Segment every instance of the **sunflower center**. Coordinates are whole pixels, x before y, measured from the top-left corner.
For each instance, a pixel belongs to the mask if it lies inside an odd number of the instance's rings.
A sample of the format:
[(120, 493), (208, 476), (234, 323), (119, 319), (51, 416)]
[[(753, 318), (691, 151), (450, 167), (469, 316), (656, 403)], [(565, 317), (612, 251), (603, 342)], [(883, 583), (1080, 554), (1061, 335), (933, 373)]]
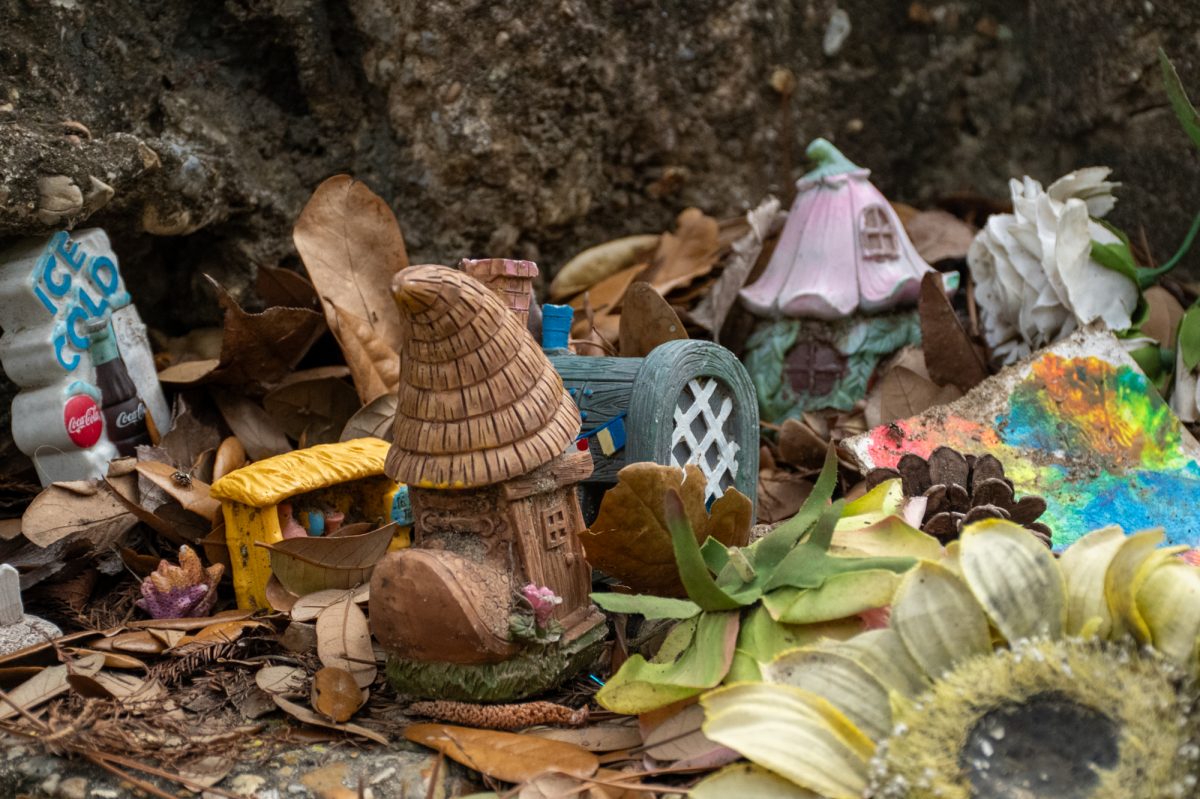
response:
[(1092, 708), (1080, 705), (1058, 691), (1033, 695), (1024, 701), (1003, 704), (985, 713), (968, 733), (966, 744), (959, 754), (959, 765), (971, 783), (973, 796), (982, 799), (1010, 799), (1014, 797), (1056, 797), (1060, 799), (1088, 799), (1099, 783), (1098, 769), (1108, 770), (1116, 766), (1119, 756), (1119, 727), (1106, 715)]

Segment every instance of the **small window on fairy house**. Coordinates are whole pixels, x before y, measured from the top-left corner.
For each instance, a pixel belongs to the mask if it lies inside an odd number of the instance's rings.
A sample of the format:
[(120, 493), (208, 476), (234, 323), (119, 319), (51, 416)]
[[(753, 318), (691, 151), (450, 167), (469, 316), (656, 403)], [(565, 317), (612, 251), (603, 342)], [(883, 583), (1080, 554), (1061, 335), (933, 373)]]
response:
[(561, 506), (556, 506), (542, 513), (542, 522), (545, 538), (545, 545), (548, 550), (562, 545), (567, 541), (570, 530), (566, 509)]
[(795, 345), (786, 356), (784, 368), (785, 375), (794, 391), (800, 395), (823, 396), (832, 392), (845, 375), (847, 368), (846, 359), (841, 353), (828, 343), (817, 340), (804, 340)]
[(859, 219), (859, 233), (861, 249), (863, 257), (870, 260), (891, 260), (899, 257), (897, 234), (891, 221), (882, 207), (878, 205), (870, 205), (862, 210)]

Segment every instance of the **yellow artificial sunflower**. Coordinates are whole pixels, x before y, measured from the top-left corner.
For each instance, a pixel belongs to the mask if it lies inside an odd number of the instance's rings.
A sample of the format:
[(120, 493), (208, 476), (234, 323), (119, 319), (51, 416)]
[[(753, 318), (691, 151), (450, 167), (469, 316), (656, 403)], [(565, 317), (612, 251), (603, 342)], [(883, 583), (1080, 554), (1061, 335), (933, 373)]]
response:
[(1200, 637), (1200, 570), (1176, 556), (1181, 548), (1160, 548), (1162, 532), (1148, 531), (1128, 536), (1115, 527), (1086, 535), (1057, 559), (1030, 532), (1008, 521), (989, 520), (968, 527), (940, 562), (923, 561), (906, 575), (895, 597), (889, 626), (842, 641), (828, 641), (786, 652), (762, 669), (765, 682), (733, 684), (704, 695), (705, 735), (752, 761), (720, 772), (693, 789), (694, 799), (724, 796), (771, 797), (998, 799), (1109, 799), (1191, 797), (1200, 795), (1200, 700), (1195, 688)]

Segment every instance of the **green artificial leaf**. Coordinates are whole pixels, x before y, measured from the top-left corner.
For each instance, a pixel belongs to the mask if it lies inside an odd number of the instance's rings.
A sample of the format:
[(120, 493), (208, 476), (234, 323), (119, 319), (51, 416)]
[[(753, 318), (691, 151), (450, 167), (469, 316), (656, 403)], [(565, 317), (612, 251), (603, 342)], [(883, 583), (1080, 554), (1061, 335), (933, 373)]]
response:
[(665, 507), (665, 520), (670, 533), (680, 577), (689, 598), (705, 611), (735, 610), (748, 603), (733, 598), (718, 586), (709, 571), (685, 511), (682, 498), (676, 490), (669, 488), (664, 499)]
[(1092, 239), (1091, 246), (1091, 258), (1106, 268), (1125, 276), (1141, 287), (1140, 273), (1129, 246), (1125, 242), (1106, 244)]
[(729, 561), (729, 551), (727, 546), (717, 539), (708, 537), (701, 546), (701, 553), (706, 564), (711, 572), (718, 575)]
[(839, 501), (828, 508), (818, 521), (808, 539), (796, 546), (778, 566), (763, 588), (764, 593), (786, 587), (804, 589), (814, 589), (823, 586), (831, 576), (870, 570), (883, 570), (897, 573), (906, 571), (916, 564), (917, 559), (913, 557), (845, 557), (829, 555), (828, 550), (843, 502)]
[(835, 448), (830, 445), (821, 471), (812, 490), (797, 514), (791, 519), (782, 523), (764, 537), (746, 549), (753, 553), (751, 559), (760, 574), (782, 561), (818, 518), (832, 497), (837, 477), (837, 458)]
[(592, 593), (590, 599), (607, 612), (627, 614), (638, 614), (650, 619), (688, 619), (701, 612), (700, 607), (691, 601), (657, 596), (608, 593)]
[(1177, 347), (1182, 351), (1182, 358), (1185, 368), (1192, 371), (1200, 362), (1200, 301), (1190, 307), (1186, 312), (1181, 322), (1177, 343)]
[(777, 622), (766, 609), (760, 605), (744, 616), (738, 636), (737, 646), (729, 672), (724, 682), (729, 683), (741, 681), (760, 681), (762, 677), (761, 668), (784, 652), (825, 639), (842, 640), (849, 638), (862, 631), (863, 623), (858, 618), (840, 619), (832, 623), (801, 626)]
[(889, 605), (901, 579), (897, 572), (885, 569), (872, 569), (868, 568), (829, 575), (820, 587), (808, 589), (785, 587), (766, 594), (763, 599), (764, 607), (774, 619), (781, 623), (805, 625), (845, 618), (877, 608)]
[[(706, 612), (692, 620), (682, 622), (680, 626), (694, 625), (694, 635), (688, 645), (665, 662), (649, 662), (639, 655), (633, 655), (596, 695), (597, 701), (608, 710), (630, 715), (646, 712), (699, 694), (718, 685), (729, 671), (737, 639), (740, 613), (736, 612)], [(658, 658), (668, 649), (665, 642)]]
[(1150, 344), (1128, 352), (1144, 374), (1153, 381), (1159, 380), (1163, 372), (1163, 364), (1161, 354), (1161, 348), (1154, 344)]
[(1162, 70), (1165, 87), (1173, 109), (1182, 127), (1198, 148), (1200, 148), (1200, 115), (1190, 101), (1175, 68), (1163, 50), (1159, 47), (1159, 59)]

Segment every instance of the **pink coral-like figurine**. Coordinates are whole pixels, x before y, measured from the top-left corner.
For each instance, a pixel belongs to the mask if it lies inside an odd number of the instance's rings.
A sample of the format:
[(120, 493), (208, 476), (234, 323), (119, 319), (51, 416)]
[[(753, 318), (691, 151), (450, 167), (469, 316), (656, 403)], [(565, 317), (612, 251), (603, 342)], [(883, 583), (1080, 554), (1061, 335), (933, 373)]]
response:
[(815, 139), (805, 153), (819, 165), (797, 182), (797, 193), (778, 244), (761, 278), (740, 293), (744, 304), (757, 315), (831, 320), (845, 318), (857, 312), (873, 313), (915, 303), (924, 273), (934, 271), (918, 254), (889, 202), (868, 179), (870, 170), (856, 166), (825, 139)]
[(142, 598), (135, 603), (155, 619), (196, 617), (205, 616), (211, 612), (217, 598), (217, 586), (224, 569), (223, 564), (214, 564), (206, 569), (195, 552), (185, 544), (179, 550), (179, 565), (174, 565), (164, 558), (153, 572), (141, 583)]

